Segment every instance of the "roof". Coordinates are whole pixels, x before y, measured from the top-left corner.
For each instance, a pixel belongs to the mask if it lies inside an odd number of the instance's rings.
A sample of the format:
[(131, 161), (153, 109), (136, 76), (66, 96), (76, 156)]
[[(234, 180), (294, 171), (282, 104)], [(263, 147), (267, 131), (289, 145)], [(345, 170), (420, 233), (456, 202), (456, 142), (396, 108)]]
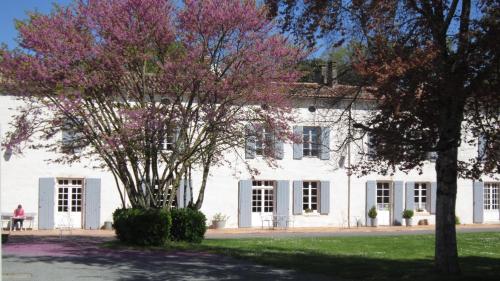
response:
[(337, 84), (334, 84), (330, 86), (316, 83), (295, 83), (295, 84), (291, 91), (291, 95), (296, 97), (311, 98), (331, 98), (350, 99), (356, 98), (358, 99), (373, 100), (376, 98), (368, 91), (372, 88), (357, 86)]

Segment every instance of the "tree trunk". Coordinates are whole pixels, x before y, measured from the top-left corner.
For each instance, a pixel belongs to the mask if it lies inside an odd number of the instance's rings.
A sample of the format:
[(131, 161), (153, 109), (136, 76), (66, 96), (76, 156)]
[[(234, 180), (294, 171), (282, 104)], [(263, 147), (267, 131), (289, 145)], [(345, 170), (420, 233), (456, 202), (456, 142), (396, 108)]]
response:
[(457, 187), (457, 156), (458, 148), (454, 145), (438, 152), (438, 158), (436, 162), (437, 183), (436, 218), (435, 251), (435, 265), (437, 270), (442, 273), (451, 274), (456, 274), (460, 273), (458, 261), (455, 220), (455, 211)]

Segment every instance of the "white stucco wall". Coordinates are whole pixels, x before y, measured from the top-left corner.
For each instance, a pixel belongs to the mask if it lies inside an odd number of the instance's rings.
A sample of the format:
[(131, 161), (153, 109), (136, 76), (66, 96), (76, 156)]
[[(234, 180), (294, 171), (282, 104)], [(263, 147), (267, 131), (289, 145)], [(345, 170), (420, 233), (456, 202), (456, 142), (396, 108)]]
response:
[[(293, 194), (292, 181), (297, 180), (330, 181), (330, 211), (328, 215), (302, 215), (294, 216), (294, 227), (331, 226), (347, 226), (348, 201), (347, 176), (346, 169), (337, 167), (340, 154), (345, 156), (345, 152), (331, 152), (331, 161), (305, 157), (301, 160), (294, 160), (292, 143), (285, 143), (283, 160), (277, 160), (277, 167), (271, 167), (260, 158), (245, 160), (232, 153), (228, 154), (225, 159), (232, 164), (212, 167), (206, 190), (202, 210), (210, 221), (215, 213), (222, 213), (230, 216), (226, 227), (238, 227), (238, 181), (252, 179), (243, 161), (247, 162), (261, 173), (253, 178), (259, 180), (287, 180), (290, 184), (289, 204), (290, 215), (292, 215), (293, 203)], [(35, 151), (26, 149), (23, 156), (12, 156), (9, 160), (3, 159), (4, 149), (2, 155), (0, 172), (1, 194), (1, 211), (11, 213), (18, 204), (23, 204), (26, 212), (38, 212), (38, 181), (40, 177), (71, 178), (101, 178), (101, 224), (112, 219), (112, 212), (122, 204), (113, 178), (109, 172), (88, 168), (90, 163), (83, 163), (72, 165), (66, 165), (50, 163), (45, 160), (53, 158), (53, 154), (43, 151)], [(383, 176), (372, 174), (363, 177), (351, 176), (351, 225), (356, 225), (356, 218), (365, 222), (366, 181), (370, 180), (381, 181), (394, 181), (435, 182), (434, 163), (429, 162), (423, 168), (423, 174), (413, 171), (408, 174), (399, 172), (391, 176)], [(305, 99), (297, 102), (295, 110), (297, 117), (297, 124), (308, 126), (326, 126), (324, 120), (332, 120), (340, 111), (319, 109), (314, 113), (309, 112), (306, 107), (313, 105), (322, 106), (317, 101)], [(459, 178), (456, 211), (462, 223), (472, 223), (473, 208), (472, 181)], [(3, 135), (9, 128), (9, 121), (19, 103), (12, 97), (0, 96), (0, 123)], [(331, 129), (331, 148), (345, 135), (345, 129)], [(459, 156), (463, 160), (477, 152), (476, 147), (467, 147), (464, 143)], [(193, 180), (194, 195), (197, 196), (202, 174), (195, 172)], [(428, 219), (430, 223), (435, 223), (434, 215), (415, 216), (415, 223), (420, 219)], [(354, 116), (366, 113), (364, 104), (352, 112)], [(360, 157), (357, 148), (353, 144), (352, 149), (353, 162)], [(485, 177), (485, 180), (495, 181), (495, 179)], [(239, 155), (245, 155), (242, 150)], [(360, 142), (359, 147), (364, 147)]]

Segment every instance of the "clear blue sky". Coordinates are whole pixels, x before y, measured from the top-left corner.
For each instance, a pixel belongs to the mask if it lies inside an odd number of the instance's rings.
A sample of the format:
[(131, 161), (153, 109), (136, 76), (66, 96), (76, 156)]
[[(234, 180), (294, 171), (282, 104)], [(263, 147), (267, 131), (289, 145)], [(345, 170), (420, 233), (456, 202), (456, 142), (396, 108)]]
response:
[(69, 0), (2, 0), (0, 4), (1, 5), (0, 12), (0, 42), (7, 44), (8, 48), (13, 48), (17, 46), (16, 37), (17, 39), (17, 33), (14, 21), (16, 19), (26, 19), (26, 11), (33, 11), (35, 10), (44, 13), (48, 13), (52, 8), (52, 3), (66, 5), (73, 1)]

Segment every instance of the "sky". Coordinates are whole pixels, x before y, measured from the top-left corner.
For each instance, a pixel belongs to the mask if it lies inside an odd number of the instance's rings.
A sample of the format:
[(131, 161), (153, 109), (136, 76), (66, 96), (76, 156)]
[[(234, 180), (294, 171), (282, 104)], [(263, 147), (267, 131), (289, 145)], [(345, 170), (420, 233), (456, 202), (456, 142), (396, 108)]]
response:
[(50, 12), (53, 3), (64, 5), (70, 4), (71, 0), (2, 0), (0, 2), (1, 6), (0, 13), (0, 42), (6, 44), (11, 49), (17, 46), (16, 38), (18, 33), (16, 32), (14, 19), (26, 19), (27, 15), (26, 12), (35, 10), (44, 13)]

